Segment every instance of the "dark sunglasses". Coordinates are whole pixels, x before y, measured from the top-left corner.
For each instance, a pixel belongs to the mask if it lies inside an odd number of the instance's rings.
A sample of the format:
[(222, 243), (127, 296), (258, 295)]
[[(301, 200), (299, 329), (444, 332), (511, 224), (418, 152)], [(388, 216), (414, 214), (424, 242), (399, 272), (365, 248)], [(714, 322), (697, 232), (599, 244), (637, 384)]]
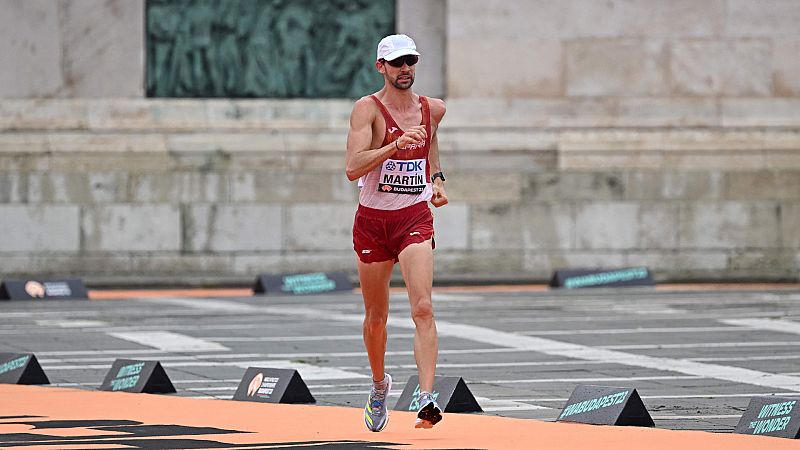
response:
[(419, 61), (419, 57), (415, 55), (405, 55), (392, 60), (385, 60), (383, 61), (393, 67), (398, 68), (402, 67), (404, 63), (409, 66), (413, 66)]

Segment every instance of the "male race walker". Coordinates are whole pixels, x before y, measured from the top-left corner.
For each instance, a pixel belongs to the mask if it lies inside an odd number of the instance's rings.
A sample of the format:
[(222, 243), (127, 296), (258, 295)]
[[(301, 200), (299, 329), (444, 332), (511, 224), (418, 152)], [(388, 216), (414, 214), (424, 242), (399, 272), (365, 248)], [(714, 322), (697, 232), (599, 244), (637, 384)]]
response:
[(346, 174), (351, 181), (358, 179), (361, 189), (353, 230), (354, 249), (358, 257), (358, 269), (365, 309), (363, 335), (373, 378), (373, 385), (365, 409), (365, 423), (371, 431), (382, 431), (388, 422), (387, 396), (391, 388), (392, 378), (384, 370), (387, 333), (386, 329), (389, 307), (389, 283), (394, 264), (398, 262), (407, 288), (415, 328), (414, 353), (420, 382), (419, 407), (415, 428), (431, 428), (442, 419), (442, 411), (432, 395), (438, 351), (438, 341), (431, 298), (433, 271), (433, 218), (427, 202), (439, 207), (448, 203), (444, 187), (445, 178), (440, 168), (437, 134), (437, 128), (446, 111), (443, 100), (416, 95), (412, 90), (415, 74), (415, 65), (421, 57), (412, 38), (399, 34), (385, 37), (378, 45), (375, 66), (386, 82), (381, 90), (356, 101), (351, 115), (346, 157)]

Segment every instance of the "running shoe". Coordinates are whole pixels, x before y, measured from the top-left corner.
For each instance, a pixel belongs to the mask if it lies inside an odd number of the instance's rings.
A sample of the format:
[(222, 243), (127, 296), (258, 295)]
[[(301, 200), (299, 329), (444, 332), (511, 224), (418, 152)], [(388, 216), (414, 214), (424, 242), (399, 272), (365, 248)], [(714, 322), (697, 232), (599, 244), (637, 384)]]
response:
[(421, 392), (419, 398), (419, 403), (420, 407), (418, 411), (417, 418), (415, 424), (415, 428), (419, 428), (430, 429), (442, 419), (442, 413), (441, 409), (431, 394), (426, 392)]
[(378, 432), (385, 428), (388, 423), (388, 409), (386, 405), (386, 398), (391, 389), (392, 379), (390, 375), (386, 374), (384, 380), (380, 383), (373, 383), (372, 389), (365, 407), (365, 423), (368, 429), (374, 432)]

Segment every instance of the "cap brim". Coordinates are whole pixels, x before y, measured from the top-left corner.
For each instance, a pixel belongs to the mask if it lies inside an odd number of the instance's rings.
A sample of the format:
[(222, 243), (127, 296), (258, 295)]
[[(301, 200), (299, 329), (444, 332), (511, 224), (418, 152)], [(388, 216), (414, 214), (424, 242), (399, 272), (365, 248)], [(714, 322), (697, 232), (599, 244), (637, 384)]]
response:
[(393, 60), (406, 55), (411, 55), (422, 56), (416, 50), (408, 49), (400, 49), (402, 50), (397, 50), (386, 55), (382, 59), (389, 61)]

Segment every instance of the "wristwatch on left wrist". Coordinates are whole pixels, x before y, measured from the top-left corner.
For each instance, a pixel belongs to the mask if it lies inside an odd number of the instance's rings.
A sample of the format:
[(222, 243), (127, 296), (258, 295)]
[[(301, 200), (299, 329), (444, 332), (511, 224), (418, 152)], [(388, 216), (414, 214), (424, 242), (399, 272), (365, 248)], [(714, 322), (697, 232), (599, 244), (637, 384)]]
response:
[(440, 177), (442, 181), (445, 181), (445, 177), (443, 173), (441, 171), (433, 174), (432, 173), (431, 179), (432, 184), (438, 176), (439, 179)]

